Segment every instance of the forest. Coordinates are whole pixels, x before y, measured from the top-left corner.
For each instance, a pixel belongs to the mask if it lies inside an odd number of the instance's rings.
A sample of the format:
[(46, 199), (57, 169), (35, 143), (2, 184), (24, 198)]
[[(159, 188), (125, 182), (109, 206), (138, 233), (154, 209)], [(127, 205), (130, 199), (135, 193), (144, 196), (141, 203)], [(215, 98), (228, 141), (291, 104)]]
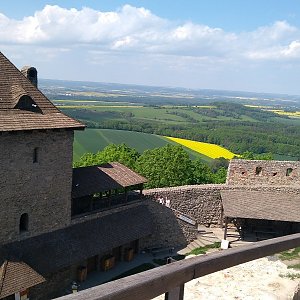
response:
[[(74, 167), (82, 167), (96, 165), (117, 161), (123, 164), (147, 178), (146, 188), (153, 188), (175, 186), (195, 184), (222, 183), (226, 181), (227, 170), (229, 162), (225, 158), (215, 159), (209, 164), (204, 163), (201, 159), (191, 160), (187, 152), (181, 146), (165, 145), (166, 146), (144, 151), (141, 155), (138, 151), (123, 144), (118, 145), (110, 144), (101, 151), (94, 153), (85, 153), (78, 161), (73, 164)], [(250, 152), (245, 152), (241, 158), (248, 159), (260, 159), (269, 160), (273, 158), (270, 154), (257, 156)]]
[(190, 107), (157, 107), (133, 109), (120, 108), (113, 110), (110, 107), (98, 109), (89, 108), (63, 109), (63, 111), (73, 117), (77, 118), (83, 122), (90, 128), (103, 128), (134, 131), (181, 138), (217, 144), (229, 149), (233, 152), (241, 154), (246, 151), (250, 151), (257, 154), (267, 153), (270, 152), (276, 155), (291, 157), (295, 160), (300, 159), (300, 120), (293, 120), (285, 116), (280, 116), (270, 112), (255, 108), (250, 108), (239, 104), (227, 103), (215, 103), (208, 108)]

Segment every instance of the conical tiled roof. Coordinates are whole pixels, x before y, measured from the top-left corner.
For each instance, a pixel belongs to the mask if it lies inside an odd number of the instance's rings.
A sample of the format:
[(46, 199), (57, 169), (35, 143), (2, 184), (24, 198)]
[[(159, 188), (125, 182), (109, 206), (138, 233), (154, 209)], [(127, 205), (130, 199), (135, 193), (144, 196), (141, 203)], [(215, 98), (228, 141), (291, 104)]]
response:
[[(38, 129), (57, 129), (61, 128), (82, 129), (85, 127), (83, 124), (63, 114), (48, 100), (46, 96), (33, 85), (8, 59), (0, 52), (0, 132), (7, 131), (29, 130)], [(18, 104), (21, 97), (26, 97), (27, 101), (30, 100), (36, 109), (29, 110), (27, 109), (20, 109)]]

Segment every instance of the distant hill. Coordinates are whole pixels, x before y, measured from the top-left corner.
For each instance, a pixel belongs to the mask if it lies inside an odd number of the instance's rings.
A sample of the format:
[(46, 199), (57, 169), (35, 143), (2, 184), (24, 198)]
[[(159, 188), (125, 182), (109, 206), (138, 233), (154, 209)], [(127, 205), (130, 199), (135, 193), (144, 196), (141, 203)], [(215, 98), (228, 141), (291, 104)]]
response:
[(243, 104), (254, 105), (276, 106), (286, 108), (300, 108), (300, 96), (293, 95), (248, 92), (240, 91), (230, 91), (206, 89), (193, 89), (166, 87), (161, 87), (110, 83), (58, 80), (40, 79), (39, 84), (40, 89), (51, 99), (84, 99), (105, 100), (109, 101), (141, 103), (149, 105), (177, 104), (194, 105), (206, 104), (213, 102), (234, 102)]

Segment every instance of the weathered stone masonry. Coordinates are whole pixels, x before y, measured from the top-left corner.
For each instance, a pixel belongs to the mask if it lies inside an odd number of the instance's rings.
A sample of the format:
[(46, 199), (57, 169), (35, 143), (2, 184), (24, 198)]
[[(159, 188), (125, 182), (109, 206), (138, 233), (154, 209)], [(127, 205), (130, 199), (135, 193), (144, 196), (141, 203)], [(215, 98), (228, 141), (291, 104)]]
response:
[[(0, 231), (0, 243), (6, 243), (51, 231), (68, 226), (71, 220), (71, 207), (72, 153), (73, 131), (69, 131), (65, 130), (60, 132), (50, 130), (43, 132), (2, 133), (0, 136), (0, 151), (1, 155), (0, 164), (0, 170), (5, 170), (5, 176), (0, 176), (1, 197), (0, 206), (0, 228), (6, 228)], [(19, 228), (19, 221), (22, 214), (28, 213), (28, 231), (20, 235)], [(37, 162), (33, 162), (34, 156), (34, 149), (37, 149)]]
[[(144, 195), (156, 202), (158, 197), (161, 197), (170, 199), (171, 208), (173, 208), (193, 218), (200, 224), (207, 226), (218, 226), (222, 220), (222, 208), (221, 191), (226, 190), (237, 190), (260, 191), (278, 193), (283, 193), (295, 195), (300, 195), (300, 186), (275, 186), (263, 184), (259, 185), (230, 185), (226, 184), (210, 185), (197, 185), (154, 189), (144, 191)], [(260, 201), (260, 199), (253, 199), (253, 201)], [(182, 232), (185, 232), (184, 227)]]
[(143, 191), (145, 195), (155, 201), (159, 197), (168, 198), (170, 201), (171, 207), (190, 217), (194, 218), (198, 224), (203, 224), (207, 225), (216, 224), (216, 225), (220, 223), (222, 205), (221, 200), (220, 190), (226, 186), (224, 185), (196, 185), (192, 186), (186, 186), (166, 188), (155, 189)]
[(262, 185), (283, 186), (287, 185), (291, 186), (295, 186), (300, 185), (300, 162), (284, 161), (269, 161), (247, 160), (249, 161), (241, 160), (231, 160), (228, 171), (227, 178), (227, 185), (236, 185), (240, 186), (245, 185), (249, 186), (254, 185)]

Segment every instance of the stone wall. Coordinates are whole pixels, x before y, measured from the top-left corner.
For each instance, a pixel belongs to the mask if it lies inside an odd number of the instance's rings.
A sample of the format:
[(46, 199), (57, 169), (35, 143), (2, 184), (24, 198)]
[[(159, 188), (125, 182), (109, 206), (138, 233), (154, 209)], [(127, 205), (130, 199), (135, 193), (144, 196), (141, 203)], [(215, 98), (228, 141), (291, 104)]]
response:
[(180, 246), (184, 247), (190, 242), (196, 238), (197, 230), (195, 226), (189, 225), (182, 221), (176, 218), (172, 210), (171, 209), (156, 202), (151, 200), (151, 196), (149, 200), (145, 200), (148, 206), (151, 218), (152, 218), (154, 225), (153, 233), (149, 236), (140, 240), (140, 250), (149, 247), (169, 247), (171, 246), (176, 247)]
[(65, 295), (71, 292), (71, 268), (67, 267), (45, 277), (46, 281), (43, 283), (29, 289), (29, 298), (32, 300), (46, 300), (51, 299)]
[(234, 160), (236, 159), (230, 161), (227, 177), (227, 185), (246, 185), (250, 186), (255, 185), (268, 185), (279, 186), (292, 185), (290, 186), (300, 185), (300, 162), (288, 161), (273, 161), (251, 160)]
[(159, 197), (170, 199), (170, 204), (171, 208), (175, 209), (184, 214), (196, 220), (198, 224), (209, 226), (213, 225), (215, 226), (219, 225), (222, 220), (222, 211), (221, 190), (242, 190), (255, 191), (274, 192), (296, 195), (300, 195), (300, 186), (283, 186), (261, 185), (233, 185), (221, 184), (213, 185), (207, 184), (205, 185), (201, 185), (185, 186), (145, 190), (144, 195), (153, 201), (157, 202)]
[[(62, 228), (70, 224), (71, 213), (72, 155), (73, 131), (55, 131), (49, 130), (44, 132), (40, 131), (13, 133), (4, 133), (0, 135), (0, 228), (6, 228), (0, 231), (0, 244), (10, 242)], [(20, 234), (19, 227), (21, 214), (28, 214), (28, 231)], [(36, 156), (37, 162), (34, 162), (34, 151), (36, 151)]]
[[(144, 196), (141, 201), (133, 203), (110, 210), (101, 212), (83, 217), (73, 219), (72, 223), (84, 222), (93, 218), (98, 218), (108, 214), (113, 214), (119, 211), (140, 205), (144, 205), (148, 206), (149, 216), (153, 221), (154, 227), (151, 235), (140, 239), (139, 244), (140, 250), (149, 247), (184, 247), (197, 237), (197, 228), (181, 220), (177, 219), (172, 209), (161, 204), (157, 201), (159, 197), (170, 199), (170, 206), (184, 214), (196, 220), (200, 224), (209, 225), (219, 225), (221, 218), (221, 201), (220, 190), (236, 190), (236, 189), (271, 192), (283, 192), (287, 194), (295, 194), (300, 195), (300, 188), (294, 188), (290, 186), (279, 187), (271, 186), (232, 186), (219, 184), (221, 185), (204, 185), (186, 186), (156, 189), (144, 191)], [(86, 265), (87, 261), (85, 260), (76, 264), (71, 267), (60, 271), (47, 277), (47, 282), (38, 286), (33, 288), (31, 292), (32, 299), (41, 300), (64, 294), (67, 288), (69, 288), (72, 280), (76, 278), (78, 265)], [(99, 253), (99, 259), (105, 254), (111, 253), (111, 250), (104, 253)], [(58, 294), (47, 294), (48, 291), (53, 291)]]
[(220, 223), (222, 206), (220, 190), (224, 189), (227, 187), (221, 184), (217, 185), (208, 185), (200, 185), (186, 186), (167, 188), (154, 189), (150, 190), (145, 190), (144, 193), (146, 196), (155, 201), (160, 197), (166, 198), (170, 200), (170, 207), (175, 209), (184, 214), (196, 220), (198, 224), (210, 225), (214, 224), (216, 225)]
[(125, 210), (141, 205), (146, 205), (151, 215), (148, 217), (152, 219), (154, 226), (154, 233), (149, 237), (143, 238), (140, 245), (140, 248), (151, 247), (160, 245), (163, 247), (172, 246), (185, 245), (195, 239), (197, 234), (197, 228), (182, 221), (177, 219), (172, 210), (156, 202), (154, 202), (151, 196), (145, 196), (140, 200), (118, 207), (107, 210), (81, 216), (74, 217), (71, 222), (73, 224), (84, 222), (93, 219), (116, 213)]

